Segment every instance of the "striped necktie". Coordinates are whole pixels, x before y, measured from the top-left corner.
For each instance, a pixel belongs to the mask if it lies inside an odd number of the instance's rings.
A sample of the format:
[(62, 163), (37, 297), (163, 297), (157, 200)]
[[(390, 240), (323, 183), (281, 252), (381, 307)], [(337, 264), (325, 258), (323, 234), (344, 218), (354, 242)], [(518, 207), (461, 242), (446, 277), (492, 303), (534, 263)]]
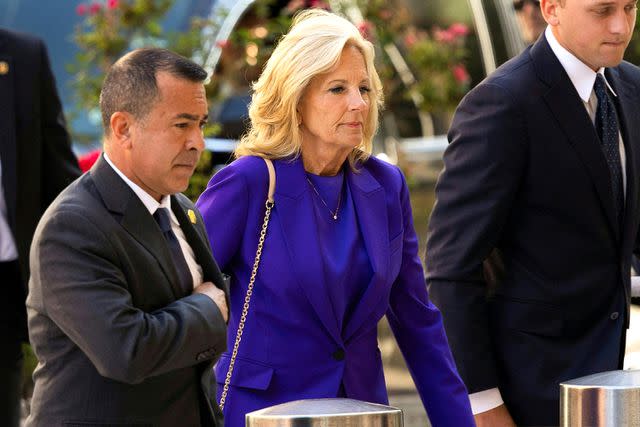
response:
[(178, 240), (174, 232), (172, 231), (169, 212), (167, 208), (158, 208), (153, 215), (161, 230), (168, 244), (180, 281), (180, 286), (187, 294), (191, 294), (193, 290), (193, 279), (189, 268), (184, 256)]

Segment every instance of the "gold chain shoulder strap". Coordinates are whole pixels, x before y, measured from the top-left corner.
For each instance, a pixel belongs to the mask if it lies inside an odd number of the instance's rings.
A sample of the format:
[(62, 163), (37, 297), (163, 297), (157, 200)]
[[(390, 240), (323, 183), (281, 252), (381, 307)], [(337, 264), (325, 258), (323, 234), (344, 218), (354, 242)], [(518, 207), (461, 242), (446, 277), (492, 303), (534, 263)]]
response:
[(258, 244), (251, 275), (245, 297), (242, 313), (240, 318), (236, 336), (229, 365), (220, 399), (219, 406), (223, 411), (229, 388), (230, 383), (237, 355), (250, 305), (253, 288), (259, 265), (271, 212), (274, 205), (275, 181), (276, 178), (273, 164), (271, 160), (264, 158), (269, 174), (269, 186), (267, 199), (265, 203), (265, 212), (263, 224), (260, 232)]

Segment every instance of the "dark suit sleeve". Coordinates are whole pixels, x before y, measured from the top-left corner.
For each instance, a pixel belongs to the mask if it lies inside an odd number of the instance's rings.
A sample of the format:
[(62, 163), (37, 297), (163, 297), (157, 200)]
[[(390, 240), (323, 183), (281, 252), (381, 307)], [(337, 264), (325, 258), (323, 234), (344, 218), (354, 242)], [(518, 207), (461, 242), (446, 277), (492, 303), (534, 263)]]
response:
[(46, 49), (42, 42), (38, 41), (41, 67), (39, 75), (41, 92), (40, 91), (41, 131), (43, 145), (42, 149), (43, 155), (43, 168), (42, 179), (43, 197), (43, 211), (63, 189), (80, 175), (77, 160), (71, 149), (71, 140), (66, 128), (65, 120), (60, 100), (56, 88), (55, 79), (52, 73)]
[[(104, 228), (92, 222), (91, 216), (79, 209), (60, 209), (41, 226), (31, 252), (31, 266), (32, 274), (30, 290), (33, 299), (39, 301), (44, 312), (88, 357), (101, 375), (122, 382), (134, 384), (154, 376), (190, 366), (215, 357), (225, 348), (226, 325), (214, 303), (206, 295), (194, 294), (178, 300), (153, 312), (142, 311), (134, 305), (121, 261), (126, 254), (126, 248), (118, 247), (116, 241), (111, 241)], [(139, 269), (151, 268), (140, 264)], [(154, 287), (153, 282), (144, 285)]]
[(462, 102), (456, 112), (449, 136), (450, 143), (444, 155), (444, 168), (436, 187), (436, 201), (429, 224), (426, 255), (427, 281), (432, 299), (442, 312), (449, 341), (460, 373), (470, 393), (497, 387), (496, 362), (493, 353), (488, 318), (487, 286), (482, 273), (482, 264), (494, 247), (500, 246), (502, 229), (509, 219), (509, 211), (516, 197), (526, 165), (526, 137), (522, 115), (506, 90), (498, 85), (484, 83), (473, 90)]
[(458, 427), (475, 426), (466, 389), (457, 372), (444, 331), (440, 312), (429, 300), (424, 281), (424, 274), (418, 254), (418, 240), (414, 229), (408, 189), (403, 177), (400, 198), (401, 199), (403, 226), (400, 269), (391, 289), (387, 318), (414, 380), (433, 427), (447, 426)]

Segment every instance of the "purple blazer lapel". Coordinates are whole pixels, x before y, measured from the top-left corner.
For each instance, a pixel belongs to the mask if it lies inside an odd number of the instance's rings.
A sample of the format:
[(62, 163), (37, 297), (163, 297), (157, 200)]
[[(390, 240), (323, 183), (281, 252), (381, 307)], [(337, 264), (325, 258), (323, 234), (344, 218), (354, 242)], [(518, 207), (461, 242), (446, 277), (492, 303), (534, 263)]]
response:
[(361, 167), (360, 171), (356, 173), (348, 170), (347, 177), (366, 249), (372, 263), (373, 276), (367, 288), (344, 330), (344, 340), (349, 339), (375, 310), (380, 299), (384, 295), (384, 291), (389, 268), (389, 234), (386, 201), (384, 188), (380, 184), (368, 171), (365, 167)]
[(314, 309), (321, 322), (337, 343), (341, 343), (340, 331), (330, 298), (322, 264), (323, 255), (320, 251), (314, 216), (312, 200), (308, 191), (301, 159), (290, 161), (275, 161), (277, 180), (275, 199), (275, 210), (280, 219), (280, 224), (291, 263), (298, 284)]

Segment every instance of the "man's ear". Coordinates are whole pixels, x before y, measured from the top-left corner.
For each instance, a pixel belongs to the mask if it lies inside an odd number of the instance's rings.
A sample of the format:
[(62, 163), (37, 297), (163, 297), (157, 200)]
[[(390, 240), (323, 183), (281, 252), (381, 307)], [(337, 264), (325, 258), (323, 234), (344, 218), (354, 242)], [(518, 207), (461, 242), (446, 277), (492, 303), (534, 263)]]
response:
[(560, 0), (541, 0), (540, 5), (541, 11), (543, 16), (545, 20), (549, 25), (554, 26), (558, 25), (559, 21), (558, 22), (557, 10), (561, 7)]
[(110, 127), (112, 140), (124, 148), (130, 148), (132, 143), (131, 135), (135, 120), (132, 115), (126, 112), (121, 112), (119, 111), (112, 114), (110, 120)]

